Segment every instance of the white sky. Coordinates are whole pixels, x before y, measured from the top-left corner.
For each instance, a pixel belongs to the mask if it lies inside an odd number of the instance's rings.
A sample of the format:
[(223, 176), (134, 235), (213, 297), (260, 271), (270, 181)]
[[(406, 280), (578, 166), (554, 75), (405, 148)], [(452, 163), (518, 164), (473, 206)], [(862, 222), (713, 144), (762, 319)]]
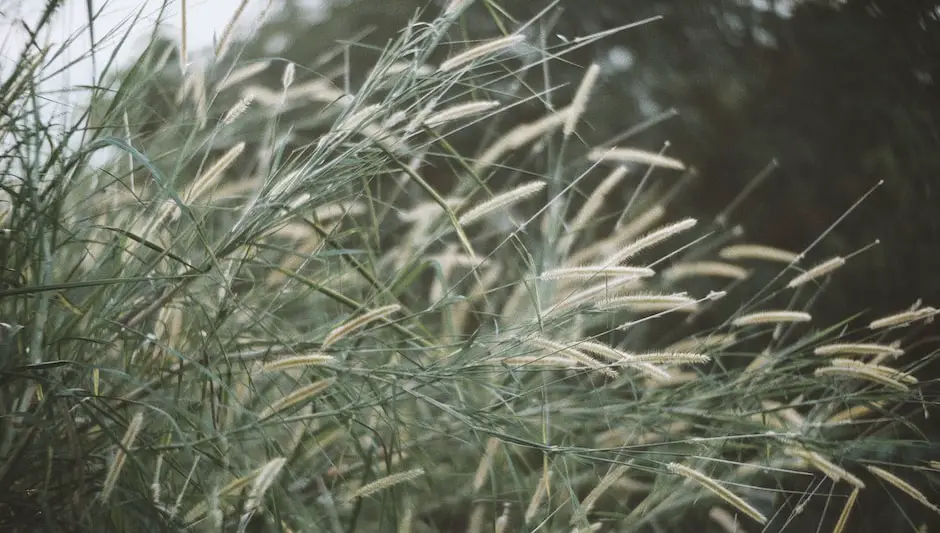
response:
[[(142, 50), (160, 14), (161, 0), (92, 0), (93, 8), (100, 12), (95, 24), (95, 36), (98, 43), (99, 63), (104, 63), (127, 32), (132, 36), (118, 55), (126, 61)], [(65, 6), (57, 15), (46, 38), (55, 45), (74, 40), (67, 54), (52, 66), (63, 67), (71, 61), (79, 61), (67, 69), (66, 75), (52, 82), (59, 87), (86, 85), (92, 81), (93, 68), (90, 59), (78, 60), (86, 55), (90, 44), (86, 28), (88, 21), (86, 0), (67, 0)], [(187, 0), (188, 49), (192, 51), (211, 47), (215, 36), (220, 36), (239, 5), (240, 0)], [(26, 41), (26, 33), (13, 22), (18, 18), (36, 22), (45, 2), (38, 0), (0, 0), (0, 75), (6, 75), (19, 56)], [(236, 34), (243, 34), (251, 29), (270, 0), (249, 0), (236, 28)], [(163, 32), (178, 38), (181, 30), (180, 0), (171, 0), (163, 15)], [(284, 0), (271, 0), (273, 11)], [(134, 25), (130, 24), (139, 13), (142, 18)]]

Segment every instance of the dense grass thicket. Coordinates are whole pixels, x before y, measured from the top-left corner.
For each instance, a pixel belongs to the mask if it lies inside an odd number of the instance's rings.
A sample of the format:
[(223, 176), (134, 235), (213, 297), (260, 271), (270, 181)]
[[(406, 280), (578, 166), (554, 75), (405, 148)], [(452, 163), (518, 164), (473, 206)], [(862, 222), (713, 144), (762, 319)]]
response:
[[(938, 310), (911, 294), (912, 306), (886, 318), (848, 309), (842, 323), (818, 323), (811, 313), (829, 278), (853, 266), (854, 257), (818, 257), (813, 250), (831, 228), (801, 250), (771, 249), (737, 228), (685, 217), (674, 197), (694, 169), (662, 148), (631, 144), (634, 128), (602, 145), (585, 145), (582, 119), (606, 73), (588, 64), (579, 85), (532, 92), (524, 76), (538, 74), (552, 87), (552, 66), (570, 50), (606, 35), (581, 36), (549, 49), (539, 44), (540, 18), (484, 42), (462, 42), (453, 31), (469, 1), (453, 1), (430, 23), (412, 23), (381, 51), (364, 82), (351, 84), (340, 43), (315, 65), (297, 65), (276, 57), (243, 62), (239, 42), (224, 34), (213, 51), (192, 51), (156, 38), (131, 67), (120, 71), (105, 57), (87, 106), (63, 111), (43, 80), (63, 47), (42, 40), (60, 2), (50, 1), (42, 18), (27, 22), (36, 39), (3, 58), (0, 95), (0, 531), (564, 532), (577, 531), (862, 531), (855, 519), (860, 502), (875, 502), (911, 532), (936, 518), (937, 451), (916, 428), (937, 406), (917, 374), (936, 354), (909, 355), (906, 338), (928, 326)], [(503, 111), (522, 104), (542, 110), (530, 123), (506, 123)], [(257, 74), (279, 71), (278, 86), (258, 84)]]

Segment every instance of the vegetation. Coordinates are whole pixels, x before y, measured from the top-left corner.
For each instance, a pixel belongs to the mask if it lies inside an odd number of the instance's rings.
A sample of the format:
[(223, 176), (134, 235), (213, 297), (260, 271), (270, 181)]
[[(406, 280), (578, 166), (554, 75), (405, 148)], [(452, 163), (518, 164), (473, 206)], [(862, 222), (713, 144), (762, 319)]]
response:
[[(849, 531), (860, 501), (891, 497), (891, 511), (917, 529), (939, 511), (925, 487), (940, 466), (916, 424), (936, 407), (916, 376), (935, 356), (906, 357), (907, 338), (930, 322), (938, 310), (921, 301), (888, 317), (852, 315), (835, 324), (816, 321), (811, 310), (830, 278), (852, 268), (856, 255), (816, 256), (830, 226), (803, 250), (782, 250), (743, 240), (740, 232), (685, 216), (672, 200), (695, 170), (662, 147), (639, 147), (631, 142), (641, 125), (598, 145), (583, 140), (604, 68), (587, 64), (577, 85), (554, 83), (553, 70), (570, 52), (609, 33), (586, 35), (549, 47), (539, 30), (552, 5), (512, 34), (466, 43), (455, 34), (469, 1), (458, 1), (404, 28), (374, 57), (367, 77), (351, 79), (341, 44), (307, 66), (274, 57), (248, 60), (227, 33), (205, 57), (155, 37), (136, 63), (124, 71), (97, 57), (104, 70), (81, 111), (60, 115), (43, 81), (58, 49), (38, 40), (62, 3), (52, 0), (30, 33), (36, 36), (0, 78), (2, 194), (0, 203), (0, 528), (6, 531), (645, 531), (803, 531), (806, 514), (824, 531)], [(279, 73), (274, 88), (253, 81), (263, 71)], [(515, 107), (534, 113), (530, 121), (505, 121)], [(533, 75), (554, 91), (533, 90)]]

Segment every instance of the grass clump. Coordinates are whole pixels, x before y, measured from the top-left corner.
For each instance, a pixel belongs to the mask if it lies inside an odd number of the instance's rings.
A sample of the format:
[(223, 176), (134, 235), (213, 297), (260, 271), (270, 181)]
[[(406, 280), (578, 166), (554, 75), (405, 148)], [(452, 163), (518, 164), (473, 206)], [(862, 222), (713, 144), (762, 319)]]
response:
[[(429, 23), (412, 23), (379, 54), (369, 76), (354, 89), (316, 72), (330, 63), (306, 68), (276, 58), (240, 65), (237, 43), (217, 43), (215, 56), (188, 66), (176, 85), (167, 81), (180, 58), (154, 42), (130, 69), (103, 73), (87, 107), (62, 122), (50, 120), (41, 75), (49, 50), (32, 43), (2, 82), (3, 168), (0, 328), (0, 524), (5, 530), (118, 531), (647, 531), (719, 528), (739, 522), (748, 530), (784, 530), (807, 502), (849, 499), (840, 512), (877, 486), (871, 474), (936, 509), (908, 480), (917, 480), (928, 449), (906, 417), (931, 408), (913, 374), (928, 361), (902, 358), (905, 328), (932, 318), (922, 307), (863, 326), (815, 324), (809, 308), (835, 266), (798, 267), (813, 249), (795, 253), (752, 244), (731, 248), (735, 234), (676, 214), (658, 180), (675, 182), (689, 166), (659, 150), (585, 142), (581, 118), (604, 74), (592, 66), (566, 105), (563, 90), (535, 93), (525, 79), (536, 71), (550, 81), (551, 64), (580, 41), (526, 56), (513, 55), (538, 25), (442, 56), (445, 41), (465, 5), (455, 1)], [(503, 110), (523, 104), (542, 108), (542, 117), (523, 124), (500, 124)], [(278, 64), (280, 88), (252, 84), (251, 75)], [(148, 100), (157, 90), (177, 111), (156, 121)], [(896, 475), (883, 468), (896, 461), (909, 468)], [(848, 512), (825, 518), (845, 528)], [(769, 275), (772, 283), (749, 283), (755, 273)], [(455, 141), (468, 132), (480, 145)], [(606, 173), (598, 187), (584, 185)]]

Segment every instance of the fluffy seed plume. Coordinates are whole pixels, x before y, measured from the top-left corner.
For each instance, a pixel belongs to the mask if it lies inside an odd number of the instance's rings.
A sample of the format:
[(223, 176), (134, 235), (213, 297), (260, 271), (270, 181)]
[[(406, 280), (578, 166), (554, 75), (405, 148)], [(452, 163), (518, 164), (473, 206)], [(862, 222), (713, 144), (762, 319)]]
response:
[(689, 230), (697, 224), (697, 220), (692, 218), (686, 218), (686, 219), (664, 226), (645, 235), (637, 239), (612, 255), (609, 264), (618, 264), (642, 251), (674, 236), (682, 232)]
[(905, 354), (904, 350), (895, 345), (889, 345), (873, 343), (834, 343), (816, 347), (813, 354), (822, 356), (837, 355), (864, 355), (887, 356), (896, 358)]
[(255, 476), (245, 502), (245, 513), (253, 512), (260, 506), (263, 500), (264, 495), (279, 475), (286, 462), (285, 458), (281, 457), (272, 460), (261, 467)]
[(914, 384), (918, 383), (918, 379), (907, 373), (900, 370), (882, 365), (841, 358), (831, 359), (831, 365), (836, 366), (866, 369), (871, 371), (880, 373), (886, 376), (901, 382), (909, 384)]
[(894, 474), (877, 466), (869, 465), (865, 466), (871, 473), (907, 494), (929, 509), (940, 514), (940, 507), (934, 504), (920, 491), (915, 487)]
[(477, 493), (483, 488), (491, 468), (500, 443), (499, 439), (491, 436), (487, 441), (486, 448), (483, 457), (480, 462), (473, 481), (473, 492)]
[(610, 361), (614, 364), (618, 366), (631, 368), (639, 371), (654, 379), (667, 380), (671, 378), (670, 374), (661, 368), (653, 364), (639, 360), (631, 354), (622, 351), (601, 343), (593, 341), (582, 341), (578, 343), (578, 348), (583, 351), (591, 353)]
[(578, 279), (600, 277), (625, 277), (644, 278), (653, 276), (656, 272), (651, 269), (643, 267), (623, 267), (613, 266), (598, 265), (594, 266), (570, 267), (558, 268), (544, 271), (538, 278), (548, 280), (571, 279)]
[(844, 480), (859, 489), (864, 489), (866, 486), (863, 481), (840, 466), (827, 459), (819, 453), (802, 448), (794, 447), (788, 447), (783, 451), (788, 455), (799, 458), (805, 461), (816, 468), (832, 480), (837, 482)]
[(766, 311), (747, 314), (737, 318), (731, 324), (735, 326), (743, 326), (767, 324), (796, 323), (808, 322), (812, 318), (810, 314), (805, 312), (793, 311), (778, 310), (774, 311)]
[(578, 362), (568, 357), (545, 355), (522, 355), (520, 356), (512, 356), (499, 359), (500, 363), (504, 364), (511, 367), (537, 367), (541, 366), (572, 369), (578, 367)]
[(833, 376), (864, 380), (878, 383), (902, 392), (908, 391), (909, 387), (900, 381), (892, 378), (885, 374), (866, 367), (856, 367), (837, 365), (817, 368), (813, 374), (818, 377), (825, 376)]
[(369, 311), (342, 325), (334, 329), (328, 334), (323, 342), (322, 347), (324, 349), (347, 336), (352, 332), (360, 329), (370, 323), (387, 317), (399, 311), (402, 307), (396, 303)]
[(850, 494), (845, 504), (838, 520), (831, 533), (843, 533), (849, 517), (854, 506), (860, 489), (856, 486)]
[(254, 62), (245, 66), (235, 69), (220, 82), (216, 88), (217, 93), (227, 88), (237, 84), (256, 75), (265, 70), (269, 67), (271, 62), (265, 61)]
[(294, 81), (295, 77), (295, 63), (288, 61), (282, 73), (281, 81), (282, 89), (286, 92), (290, 88)]
[(609, 469), (601, 480), (582, 501), (580, 507), (576, 513), (572, 516), (571, 523), (574, 524), (582, 520), (586, 519), (587, 515), (593, 508), (599, 498), (618, 480), (625, 474), (630, 467), (630, 464), (619, 464)]
[(693, 277), (709, 277), (726, 278), (736, 280), (745, 280), (748, 276), (748, 271), (741, 267), (727, 263), (712, 261), (684, 262), (673, 266), (663, 273), (664, 279), (671, 281), (675, 281), (686, 278)]
[(365, 485), (354, 491), (345, 498), (346, 502), (351, 502), (359, 498), (367, 497), (375, 493), (393, 486), (411, 481), (425, 475), (425, 470), (422, 468), (417, 468), (407, 471), (390, 475), (379, 479)]
[(935, 307), (925, 307), (923, 308), (907, 311), (891, 315), (873, 321), (869, 324), (869, 328), (873, 330), (882, 329), (892, 327), (903, 327), (917, 321), (931, 318), (939, 312)]
[(524, 36), (520, 34), (516, 34), (492, 40), (471, 48), (444, 61), (440, 65), (438, 70), (441, 72), (447, 72), (452, 71), (470, 63), (477, 59), (502, 51), (517, 45), (525, 40)]
[(702, 364), (710, 361), (711, 359), (708, 355), (696, 353), (687, 353), (664, 352), (660, 353), (656, 353), (636, 354), (632, 357), (637, 361), (658, 364)]
[(698, 309), (698, 301), (684, 293), (677, 293), (673, 294), (638, 294), (607, 298), (596, 303), (597, 308), (608, 310), (623, 309), (635, 312), (659, 312), (680, 310), (692, 312)]
[(719, 251), (719, 256), (724, 259), (729, 260), (745, 260), (749, 259), (783, 263), (788, 264), (797, 262), (799, 258), (799, 254), (790, 251), (768, 246), (749, 244), (740, 244), (726, 247)]
[(499, 106), (499, 101), (478, 101), (454, 105), (444, 109), (432, 115), (425, 120), (425, 124), (429, 127), (434, 127), (493, 109)]
[(532, 122), (518, 125), (492, 143), (479, 157), (474, 164), (473, 171), (478, 174), (499, 160), (502, 156), (527, 144), (542, 136), (552, 132), (562, 125), (570, 111), (569, 107), (550, 112), (545, 116)]
[(874, 402), (869, 405), (856, 405), (838, 412), (834, 414), (823, 422), (823, 425), (837, 425), (854, 422), (857, 420), (869, 415), (882, 406), (882, 402)]
[(656, 153), (632, 148), (620, 147), (614, 148), (597, 148), (591, 151), (588, 155), (588, 159), (594, 162), (603, 161), (611, 161), (621, 163), (638, 163), (651, 166), (668, 168), (678, 170), (685, 170), (685, 164), (677, 159), (666, 156)]
[(548, 491), (550, 481), (554, 471), (552, 470), (548, 470), (540, 478), (536, 489), (531, 498), (524, 515), (524, 520), (526, 525), (530, 524), (534, 519), (537, 514), (543, 500)]
[(503, 193), (499, 194), (467, 211), (458, 219), (458, 223), (463, 227), (467, 226), (481, 219), (488, 214), (494, 211), (502, 209), (508, 206), (519, 202), (539, 192), (545, 187), (545, 183), (540, 181), (536, 181), (527, 183)]
[(808, 282), (826, 275), (841, 267), (845, 264), (845, 258), (837, 256), (823, 262), (813, 267), (792, 279), (787, 285), (788, 288), (795, 288)]
[(221, 123), (224, 127), (232, 123), (248, 109), (254, 99), (254, 95), (247, 95), (243, 97), (226, 112), (222, 118)]
[(558, 342), (538, 336), (534, 336), (526, 339), (526, 342), (541, 349), (551, 352), (552, 355), (559, 355), (568, 358), (579, 363), (584, 366), (605, 374), (611, 377), (616, 377), (617, 373), (582, 351)]
[(312, 354), (298, 355), (279, 359), (265, 364), (260, 367), (260, 372), (272, 372), (286, 370), (292, 368), (323, 365), (335, 361), (334, 357), (325, 354), (317, 353)]
[(317, 381), (309, 385), (296, 389), (289, 394), (272, 403), (263, 410), (259, 416), (261, 419), (265, 419), (275, 414), (312, 398), (320, 394), (335, 382), (335, 378), (330, 378)]
[(694, 481), (715, 494), (727, 503), (761, 524), (767, 524), (767, 518), (755, 508), (723, 486), (713, 479), (687, 466), (677, 463), (669, 463), (667, 467), (671, 473), (677, 474)]
[(738, 340), (736, 334), (720, 334), (716, 333), (702, 338), (690, 338), (681, 340), (667, 347), (665, 351), (679, 352), (698, 351), (703, 351), (714, 348), (721, 348), (736, 343)]
[(132, 447), (142, 426), (143, 420), (143, 413), (136, 413), (129, 424), (121, 440), (120, 445), (110, 465), (104, 481), (102, 489), (99, 495), (100, 501), (106, 501), (109, 497), (114, 488), (126, 460), (127, 450)]
[(563, 133), (565, 137), (570, 136), (574, 131), (580, 118), (586, 109), (589, 99), (600, 73), (600, 66), (596, 63), (592, 63), (586, 71), (576, 92), (565, 121), (563, 128)]
[[(571, 224), (571, 230), (565, 236), (565, 240), (572, 240), (578, 232), (583, 230), (600, 209), (603, 205), (606, 198), (609, 193), (628, 173), (628, 168), (621, 166), (610, 172), (598, 186), (594, 190), (580, 209)], [(566, 251), (570, 246), (570, 242), (562, 247)]]

